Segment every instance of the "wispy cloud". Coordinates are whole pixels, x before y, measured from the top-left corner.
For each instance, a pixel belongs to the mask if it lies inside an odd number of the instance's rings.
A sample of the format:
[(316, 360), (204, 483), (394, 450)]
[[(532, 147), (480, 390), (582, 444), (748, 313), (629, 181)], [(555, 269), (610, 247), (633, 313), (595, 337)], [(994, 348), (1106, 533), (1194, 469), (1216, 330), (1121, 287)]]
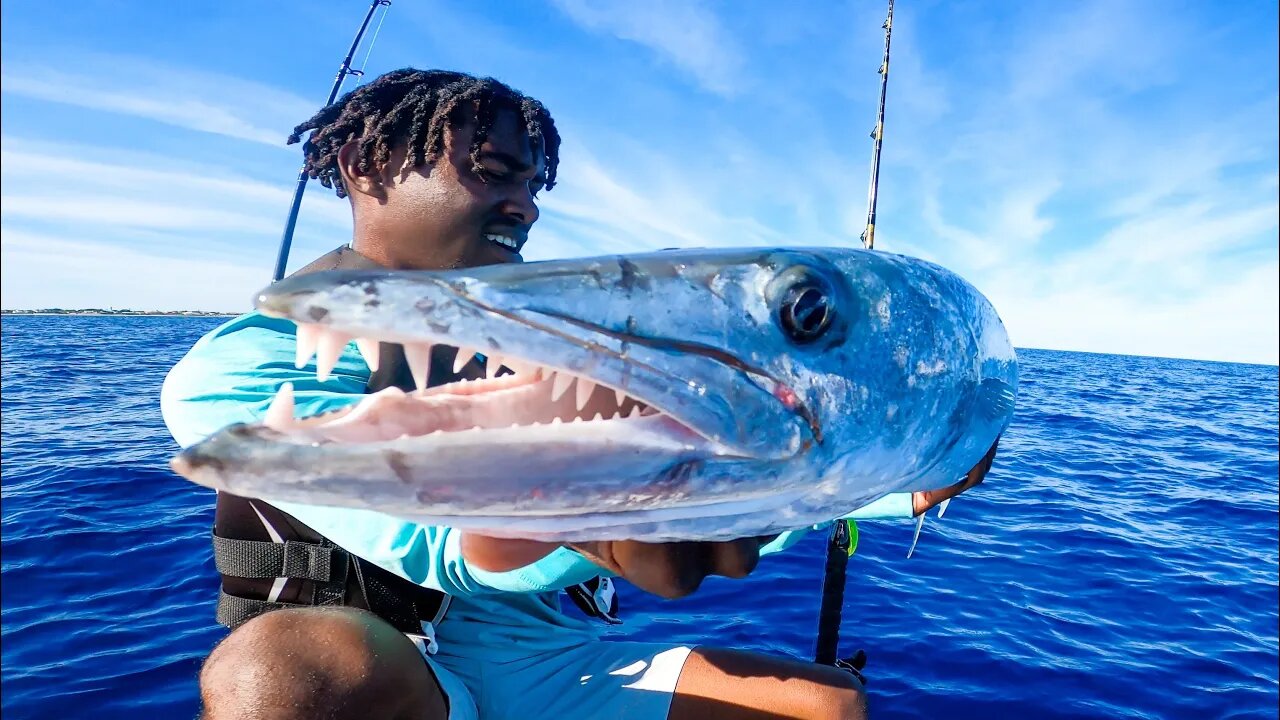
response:
[(624, 0), (593, 2), (589, 0), (555, 0), (555, 4), (576, 23), (588, 30), (605, 33), (647, 47), (679, 69), (692, 75), (703, 88), (722, 95), (730, 95), (740, 89), (740, 74), (744, 64), (744, 53), (713, 12), (694, 0), (658, 0), (643, 3)]
[(110, 307), (149, 310), (183, 309), (231, 312), (247, 312), (252, 294), (269, 280), (269, 270), (251, 263), (195, 256), (181, 248), (146, 251), (77, 240), (60, 235), (2, 229), (0, 235), (5, 260), (0, 269), (0, 291), (4, 308), (95, 308)]
[(0, 73), (0, 89), (5, 94), (131, 116), (190, 130), (216, 134), (262, 144), (282, 147), (293, 124), (318, 109), (315, 102), (259, 83), (216, 73), (171, 66), (130, 56), (78, 53), (60, 56), (57, 63), (6, 60)]
[[(179, 158), (138, 152), (123, 154), (89, 145), (36, 142), (5, 135), (0, 152), (0, 217), (7, 279), (9, 267), (26, 267), (5, 290), (5, 307), (47, 306), (39, 299), (58, 291), (83, 295), (83, 289), (68, 288), (67, 275), (54, 271), (60, 255), (73, 246), (79, 256), (94, 257), (102, 274), (131, 278), (139, 272), (129, 264), (143, 256), (161, 263), (206, 262), (229, 267), (258, 266), (255, 283), (267, 277), (292, 190), (286, 182), (267, 183), (223, 167), (194, 165)], [(350, 239), (350, 211), (346, 203), (316, 188), (307, 194), (298, 233), (298, 257), (317, 254)], [(215, 306), (230, 307), (252, 289), (226, 283), (192, 292)], [(149, 288), (97, 279), (84, 288), (115, 287), (119, 292), (135, 286), (139, 298), (153, 297)], [(187, 309), (188, 293), (177, 293), (168, 300), (170, 308)], [(109, 295), (117, 306), (129, 306), (128, 293)], [(43, 279), (35, 283), (22, 279), (28, 277)]]

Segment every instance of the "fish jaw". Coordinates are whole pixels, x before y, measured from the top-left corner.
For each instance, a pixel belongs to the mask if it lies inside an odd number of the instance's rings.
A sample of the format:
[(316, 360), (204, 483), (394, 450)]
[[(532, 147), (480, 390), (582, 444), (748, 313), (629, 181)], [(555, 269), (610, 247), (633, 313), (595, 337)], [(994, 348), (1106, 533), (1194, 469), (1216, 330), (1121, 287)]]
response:
[[(648, 309), (639, 307), (638, 295), (648, 293), (627, 285), (626, 271), (614, 267), (611, 277), (599, 269), (540, 276), (532, 264), (511, 266), (513, 274), (499, 266), (452, 273), (353, 271), (309, 274), (274, 284), (258, 298), (258, 308), (268, 315), (319, 325), (342, 336), (369, 337), (417, 348), (441, 343), (469, 349), (507, 364), (541, 368), (543, 377), (553, 373), (572, 378), (579, 391), (584, 384), (634, 399), (674, 419), (706, 440), (703, 445), (719, 456), (773, 461), (793, 457), (814, 446), (815, 427), (795, 406), (791, 389), (763, 370), (719, 347), (671, 340), (681, 334), (678, 317), (665, 326), (628, 332)], [(713, 315), (735, 312), (728, 304), (713, 305), (705, 288), (690, 288), (703, 313)], [(558, 294), (571, 296), (568, 302), (554, 303)], [(611, 440), (624, 441), (622, 426)]]

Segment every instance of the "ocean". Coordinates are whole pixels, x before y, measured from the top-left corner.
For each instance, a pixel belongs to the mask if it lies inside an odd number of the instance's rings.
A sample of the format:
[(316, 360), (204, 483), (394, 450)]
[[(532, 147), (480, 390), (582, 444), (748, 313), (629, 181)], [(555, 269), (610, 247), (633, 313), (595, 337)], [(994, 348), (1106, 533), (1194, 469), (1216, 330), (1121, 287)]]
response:
[[(913, 559), (904, 558), (914, 526), (909, 521), (860, 523), (861, 545), (850, 563), (842, 636), (846, 653), (865, 648), (872, 715), (877, 718), (1275, 718), (1278, 698), (1279, 382), (1277, 367), (1023, 349), (1019, 407), (987, 482), (954, 501), (943, 520), (930, 516)], [(170, 317), (7, 317), (2, 321), (2, 498), (0, 594), (1, 709), (5, 718), (192, 718), (198, 710), (196, 676), (201, 660), (225, 632), (212, 619), (217, 586), (209, 546), (213, 494), (175, 477), (166, 467), (175, 447), (158, 413), (158, 393), (166, 371), (218, 319)], [(725, 645), (807, 658), (813, 650), (826, 538), (816, 534), (788, 553), (767, 558), (747, 580), (712, 579), (690, 598), (665, 602), (622, 586), (623, 623), (613, 634), (640, 639)]]

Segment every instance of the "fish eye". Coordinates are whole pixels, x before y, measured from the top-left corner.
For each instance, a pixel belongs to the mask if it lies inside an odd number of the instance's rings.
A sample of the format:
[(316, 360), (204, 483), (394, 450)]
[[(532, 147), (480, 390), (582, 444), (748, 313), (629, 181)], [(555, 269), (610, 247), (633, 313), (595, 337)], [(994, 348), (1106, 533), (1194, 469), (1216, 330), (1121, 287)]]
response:
[(808, 343), (818, 339), (831, 327), (835, 314), (830, 289), (819, 278), (806, 276), (797, 280), (782, 294), (778, 309), (778, 316), (781, 327), (791, 340), (799, 344)]

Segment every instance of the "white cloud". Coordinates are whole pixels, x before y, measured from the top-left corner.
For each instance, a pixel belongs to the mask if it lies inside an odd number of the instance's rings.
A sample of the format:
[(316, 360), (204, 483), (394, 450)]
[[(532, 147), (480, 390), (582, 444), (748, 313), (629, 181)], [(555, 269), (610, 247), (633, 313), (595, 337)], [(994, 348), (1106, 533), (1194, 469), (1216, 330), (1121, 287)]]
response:
[(215, 73), (167, 66), (154, 61), (119, 55), (76, 53), (48, 56), (61, 58), (57, 65), (40, 62), (5, 60), (0, 76), (0, 89), (3, 93), (146, 119), (177, 127), (281, 147), (294, 123), (316, 111), (319, 104), (267, 85)]
[(121, 308), (145, 310), (170, 310), (174, 309), (237, 312), (248, 311), (253, 293), (268, 283), (271, 274), (267, 268), (210, 257), (200, 257), (184, 248), (172, 248), (182, 255), (154, 251), (150, 252), (57, 236), (5, 229), (0, 230), (4, 261), (0, 268), (0, 300), (5, 308)]
[(656, 0), (641, 3), (622, 0), (595, 2), (588, 0), (555, 0), (555, 4), (576, 23), (589, 30), (598, 31), (648, 47), (678, 68), (692, 75), (706, 90), (729, 96), (738, 89), (740, 72), (744, 63), (742, 51), (713, 13), (693, 0)]
[[(0, 197), (0, 228), (3, 232), (4, 308), (113, 306), (140, 309), (235, 309), (243, 306), (248, 293), (268, 279), (293, 188), (283, 183), (267, 183), (225, 168), (195, 165), (184, 159), (75, 144), (42, 143), (6, 136), (0, 154), (0, 173), (5, 191)], [(314, 186), (306, 195), (292, 257), (305, 260), (350, 239), (350, 210), (346, 203)], [(68, 269), (99, 267), (103, 278), (78, 277)], [(186, 279), (176, 283), (153, 268), (165, 268)], [(207, 277), (196, 269), (209, 266)]]

